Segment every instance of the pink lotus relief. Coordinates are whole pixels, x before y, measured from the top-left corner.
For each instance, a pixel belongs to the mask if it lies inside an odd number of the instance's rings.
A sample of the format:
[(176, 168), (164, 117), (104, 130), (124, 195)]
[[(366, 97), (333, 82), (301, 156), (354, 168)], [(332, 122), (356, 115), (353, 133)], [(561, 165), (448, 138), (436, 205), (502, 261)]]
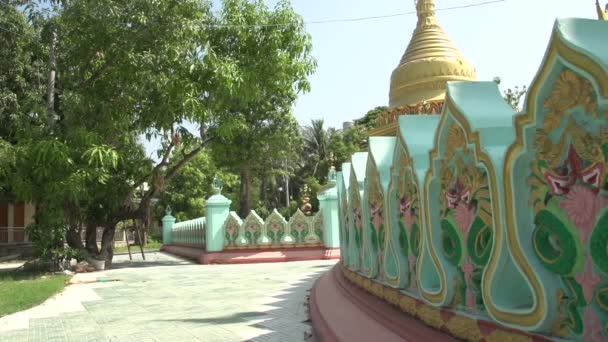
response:
[(468, 256), (462, 268), (463, 271), (465, 275), (465, 277), (467, 284), (468, 284), (472, 283), (473, 271), (474, 273), (475, 267), (470, 258)]
[(371, 212), (374, 226), (377, 231), (379, 231), (381, 226), (383, 222), (382, 211), (382, 206), (376, 203), (372, 203), (371, 206)]
[(275, 223), (274, 223), (272, 224), (271, 225), (271, 230), (276, 233), (277, 232), (281, 230), (281, 226), (279, 224)]
[(461, 230), (465, 235), (465, 237), (468, 237), (468, 233), (471, 225), (475, 217), (475, 207), (472, 205), (461, 203), (455, 208), (454, 217), (458, 225)]
[(257, 225), (253, 224), (249, 224), (251, 225), (248, 225), (248, 230), (252, 233), (256, 232), (258, 228)]
[(355, 224), (356, 228), (360, 229), (362, 225), (362, 215), (361, 210), (360, 208), (356, 208), (354, 211), (355, 217)]
[(475, 294), (473, 290), (468, 286), (467, 285), (466, 294), (467, 310), (471, 313), (475, 313), (477, 310), (477, 306), (476, 301), (477, 299)]
[(416, 256), (412, 255), (411, 254), (408, 258), (409, 264), (409, 268), (411, 275), (411, 283), (410, 285), (411, 289), (415, 290), (417, 288), (417, 284), (415, 276), (416, 263), (417, 259)]
[(234, 226), (231, 225), (226, 228), (228, 229), (226, 229), (229, 235), (232, 236), (236, 230)]
[(299, 221), (296, 225), (296, 232), (297, 230), (300, 234), (304, 229), (304, 223), (300, 222)]
[(586, 308), (584, 316), (584, 332), (583, 341), (593, 341), (593, 342), (606, 340), (602, 335), (602, 325), (601, 321), (599, 317), (591, 305)]
[(381, 278), (382, 279), (384, 274), (383, 269), (383, 254), (380, 250), (377, 254), (378, 262), (379, 278)]
[(584, 295), (586, 302), (590, 304), (592, 302), (595, 289), (600, 283), (602, 279), (594, 272), (593, 267), (592, 259), (590, 255), (587, 255), (585, 263), (585, 268), (583, 272), (579, 273), (576, 277), (577, 282), (581, 285)]
[(406, 224), (406, 228), (410, 231), (411, 231), (413, 225), (416, 221), (417, 217), (414, 210), (411, 206), (412, 202), (407, 198), (407, 195), (404, 195), (400, 200), (400, 212), (402, 217), (403, 217)]
[(588, 239), (592, 232), (597, 220), (597, 218), (601, 210), (608, 205), (608, 199), (596, 192), (591, 188), (585, 185), (575, 185), (568, 193), (564, 199), (560, 203), (561, 208), (565, 211), (570, 219), (576, 226), (580, 232), (583, 245), (586, 246)]
[(471, 287), (473, 280), (473, 274), (475, 267), (470, 258), (468, 256), (462, 268), (464, 273), (467, 286), (466, 293), (466, 302), (467, 308), (469, 312), (474, 312), (477, 310), (476, 297)]

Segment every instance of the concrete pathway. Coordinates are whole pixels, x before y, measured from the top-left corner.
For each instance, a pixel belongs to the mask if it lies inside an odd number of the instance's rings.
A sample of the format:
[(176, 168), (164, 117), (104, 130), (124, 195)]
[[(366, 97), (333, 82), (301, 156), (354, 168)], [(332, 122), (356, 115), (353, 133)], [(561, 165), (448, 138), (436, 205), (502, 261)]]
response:
[(317, 277), (334, 265), (336, 261), (315, 261), (263, 264), (235, 265), (197, 265), (160, 253), (146, 254), (147, 261), (127, 261), (123, 255), (115, 259), (115, 269), (104, 272), (78, 275), (71, 280), (79, 284), (70, 285), (59, 295), (32, 309), (0, 318), (0, 341), (239, 341), (304, 341), (305, 332), (312, 331), (308, 319), (306, 299), (308, 291)]

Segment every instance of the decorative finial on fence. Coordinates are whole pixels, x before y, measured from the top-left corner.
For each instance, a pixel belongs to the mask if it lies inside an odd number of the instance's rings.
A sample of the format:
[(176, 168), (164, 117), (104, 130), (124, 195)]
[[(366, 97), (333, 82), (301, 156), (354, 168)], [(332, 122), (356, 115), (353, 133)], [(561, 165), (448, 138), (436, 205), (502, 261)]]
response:
[(215, 174), (212, 184), (212, 188), (213, 192), (215, 195), (219, 195), (221, 192), (223, 188), (223, 181), (216, 175)]
[(172, 214), (172, 210), (170, 206), (171, 205), (167, 205), (166, 209), (165, 207), (165, 212), (166, 216), (170, 216)]
[(301, 191), (303, 198), (302, 196), (302, 201), (303, 203), (301, 209), (304, 214), (308, 216), (311, 215), (312, 210), (312, 206), (310, 202), (310, 192), (307, 184), (306, 183)]
[(330, 152), (328, 160), (330, 164), (330, 169), (328, 175), (328, 182), (336, 182), (337, 178), (337, 176), (336, 169), (334, 164), (335, 164), (336, 159), (333, 152)]

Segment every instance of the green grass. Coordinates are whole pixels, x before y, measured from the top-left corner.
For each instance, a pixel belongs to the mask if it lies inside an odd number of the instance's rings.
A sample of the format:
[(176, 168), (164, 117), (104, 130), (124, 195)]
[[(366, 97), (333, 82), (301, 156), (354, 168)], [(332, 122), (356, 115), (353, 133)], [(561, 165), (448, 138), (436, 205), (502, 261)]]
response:
[(65, 275), (58, 275), (22, 272), (0, 272), (0, 317), (30, 308), (40, 304), (50, 297), (60, 292), (66, 285), (69, 278)]
[[(162, 242), (156, 241), (149, 241), (144, 248), (144, 252), (149, 251), (156, 251), (160, 249), (162, 245)], [(114, 248), (114, 254), (121, 253), (126, 253), (128, 252), (126, 244), (125, 246), (118, 246)], [(140, 247), (138, 246), (131, 246), (131, 253), (139, 253), (140, 251)]]

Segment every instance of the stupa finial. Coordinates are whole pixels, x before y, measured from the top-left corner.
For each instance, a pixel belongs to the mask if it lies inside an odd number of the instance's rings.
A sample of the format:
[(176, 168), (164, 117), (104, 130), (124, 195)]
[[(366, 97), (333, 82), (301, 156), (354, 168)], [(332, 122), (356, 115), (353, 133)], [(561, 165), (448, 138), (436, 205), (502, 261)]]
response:
[(605, 8), (606, 9), (602, 9), (601, 5), (599, 1), (600, 0), (596, 0), (596, 7), (598, 15), (598, 19), (600, 20), (604, 20), (608, 21), (608, 3)]
[(476, 79), (476, 70), (464, 57), (442, 28), (436, 15), (435, 0), (417, 0), (416, 4), (417, 14), (417, 24), (407, 48), (398, 65), (392, 74), (389, 95), (389, 107), (394, 108), (402, 106), (415, 106), (425, 101), (431, 103), (444, 101), (448, 81), (468, 81)]
[(417, 15), (418, 17), (417, 28), (419, 28), (439, 25), (436, 17), (436, 13), (435, 8), (436, 8), (434, 0), (418, 0), (416, 5)]

